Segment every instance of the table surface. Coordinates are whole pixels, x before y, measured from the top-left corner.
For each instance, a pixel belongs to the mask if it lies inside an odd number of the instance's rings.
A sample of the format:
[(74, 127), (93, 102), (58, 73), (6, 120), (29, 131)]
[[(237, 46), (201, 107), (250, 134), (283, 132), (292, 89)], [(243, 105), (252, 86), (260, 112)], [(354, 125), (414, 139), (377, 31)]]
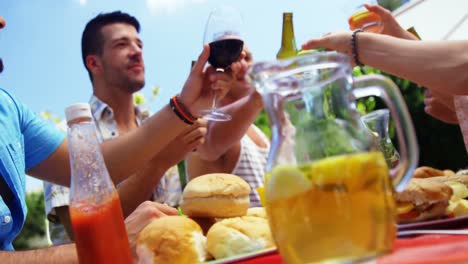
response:
[[(446, 263), (468, 263), (468, 235), (420, 235), (415, 237), (403, 238), (397, 238), (392, 252), (386, 255), (379, 257), (375, 262), (378, 264), (384, 264), (397, 263), (401, 264)], [(271, 252), (273, 253), (235, 263), (252, 264), (259, 264), (263, 263), (274, 264), (280, 264), (285, 263), (277, 252)], [(465, 228), (468, 228), (467, 224)]]

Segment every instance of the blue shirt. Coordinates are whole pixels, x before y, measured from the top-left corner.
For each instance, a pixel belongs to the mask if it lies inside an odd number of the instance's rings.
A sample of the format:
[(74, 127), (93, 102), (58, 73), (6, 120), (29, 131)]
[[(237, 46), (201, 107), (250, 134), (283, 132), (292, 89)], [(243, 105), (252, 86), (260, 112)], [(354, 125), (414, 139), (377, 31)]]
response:
[(12, 195), (8, 200), (6, 193), (0, 193), (0, 250), (13, 250), (12, 242), (21, 230), (24, 223), (27, 211), (25, 200), (25, 172), (41, 162), (51, 155), (59, 146), (64, 140), (65, 134), (57, 130), (50, 124), (40, 118), (28, 108), (6, 91), (0, 88), (0, 175), (10, 191)]

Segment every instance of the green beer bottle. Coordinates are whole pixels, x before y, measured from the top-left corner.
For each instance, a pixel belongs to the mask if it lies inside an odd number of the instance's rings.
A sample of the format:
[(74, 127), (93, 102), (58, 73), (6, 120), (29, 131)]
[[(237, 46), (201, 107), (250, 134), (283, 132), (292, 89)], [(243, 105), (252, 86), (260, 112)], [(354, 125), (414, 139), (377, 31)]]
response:
[(283, 13), (282, 37), (281, 45), (280, 49), (277, 54), (277, 59), (284, 59), (293, 57), (297, 55), (297, 49), (295, 39), (293, 24), (293, 14), (290, 12)]

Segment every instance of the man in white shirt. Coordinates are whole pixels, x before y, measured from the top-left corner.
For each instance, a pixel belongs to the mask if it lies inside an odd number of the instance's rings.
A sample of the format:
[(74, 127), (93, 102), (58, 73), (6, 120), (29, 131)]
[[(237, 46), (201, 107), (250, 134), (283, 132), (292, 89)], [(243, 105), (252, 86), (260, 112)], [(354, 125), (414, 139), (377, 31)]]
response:
[[(82, 52), (83, 62), (89, 74), (93, 88), (93, 94), (90, 100), (91, 110), (98, 129), (104, 141), (121, 136), (141, 125), (149, 115), (134, 104), (133, 94), (143, 88), (145, 81), (142, 51), (143, 44), (139, 37), (139, 23), (135, 18), (127, 14), (119, 12), (99, 14), (87, 24), (82, 37)], [(113, 180), (118, 189), (124, 215), (128, 216), (139, 204), (146, 200), (152, 200), (160, 203), (164, 203), (174, 207), (178, 205), (181, 195), (181, 187), (178, 173), (175, 164), (184, 158), (185, 154), (197, 146), (203, 139), (206, 130), (204, 121), (198, 121), (198, 124), (189, 127), (183, 132), (148, 164), (134, 175), (126, 179), (122, 178)], [(50, 223), (50, 231), (51, 239), (54, 244), (61, 244), (69, 242), (73, 238), (71, 225), (68, 213), (69, 193), (68, 188), (45, 182), (45, 197), (46, 213)]]

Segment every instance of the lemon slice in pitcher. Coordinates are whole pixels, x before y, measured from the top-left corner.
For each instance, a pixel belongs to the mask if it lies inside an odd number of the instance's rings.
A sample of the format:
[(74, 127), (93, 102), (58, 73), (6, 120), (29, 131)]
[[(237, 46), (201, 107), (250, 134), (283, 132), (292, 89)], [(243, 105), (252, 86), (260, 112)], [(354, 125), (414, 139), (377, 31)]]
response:
[(266, 180), (266, 197), (267, 201), (271, 201), (279, 199), (284, 199), (306, 191), (311, 187), (311, 183), (302, 172), (297, 167), (286, 165), (281, 165), (274, 168), (271, 173)]

